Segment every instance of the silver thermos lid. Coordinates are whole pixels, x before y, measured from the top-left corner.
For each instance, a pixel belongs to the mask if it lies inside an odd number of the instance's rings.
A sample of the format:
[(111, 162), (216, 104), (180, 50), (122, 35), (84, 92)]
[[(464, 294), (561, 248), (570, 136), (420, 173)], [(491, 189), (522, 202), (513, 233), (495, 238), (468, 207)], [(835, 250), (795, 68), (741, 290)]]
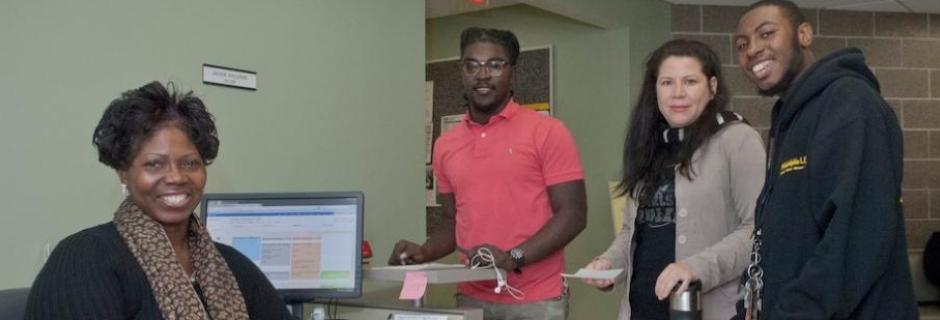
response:
[(702, 320), (702, 311), (701, 282), (697, 280), (691, 283), (685, 291), (679, 292), (673, 292), (670, 298), (670, 319), (675, 320)]

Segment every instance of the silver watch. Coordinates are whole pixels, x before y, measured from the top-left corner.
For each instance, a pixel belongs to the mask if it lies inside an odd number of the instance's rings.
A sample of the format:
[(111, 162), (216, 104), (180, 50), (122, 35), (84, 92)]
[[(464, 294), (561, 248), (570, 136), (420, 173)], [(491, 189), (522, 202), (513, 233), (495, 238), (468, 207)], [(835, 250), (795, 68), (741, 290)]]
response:
[(518, 247), (517, 247), (510, 250), (509, 253), (511, 259), (514, 263), (516, 266), (517, 270), (522, 267), (525, 263), (525, 259), (524, 250)]

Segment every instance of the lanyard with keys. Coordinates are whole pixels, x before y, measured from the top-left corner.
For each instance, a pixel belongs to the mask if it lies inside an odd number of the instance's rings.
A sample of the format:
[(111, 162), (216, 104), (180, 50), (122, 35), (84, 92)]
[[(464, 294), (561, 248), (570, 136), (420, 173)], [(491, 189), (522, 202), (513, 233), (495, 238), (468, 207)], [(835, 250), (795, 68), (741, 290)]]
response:
[(760, 265), (761, 257), (759, 252), (761, 244), (761, 228), (755, 229), (753, 237), (754, 239), (752, 252), (750, 258), (751, 262), (747, 268), (747, 279), (744, 286), (744, 302), (745, 308), (750, 320), (756, 320), (760, 318), (762, 300), (763, 278), (763, 270)]

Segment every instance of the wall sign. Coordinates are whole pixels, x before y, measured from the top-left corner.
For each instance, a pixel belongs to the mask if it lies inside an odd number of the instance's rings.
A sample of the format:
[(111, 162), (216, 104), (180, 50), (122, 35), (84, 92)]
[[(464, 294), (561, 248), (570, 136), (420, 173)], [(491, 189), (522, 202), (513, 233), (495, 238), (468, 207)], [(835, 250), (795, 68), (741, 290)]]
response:
[(257, 91), (257, 74), (253, 71), (243, 70), (219, 66), (207, 64), (203, 64), (203, 83), (250, 90)]

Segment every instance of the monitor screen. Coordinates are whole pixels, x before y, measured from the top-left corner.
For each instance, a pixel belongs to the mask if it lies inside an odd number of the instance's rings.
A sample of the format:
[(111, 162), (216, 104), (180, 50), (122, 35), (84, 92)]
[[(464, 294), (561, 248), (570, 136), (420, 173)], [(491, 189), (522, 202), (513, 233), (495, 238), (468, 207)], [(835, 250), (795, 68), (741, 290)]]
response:
[(361, 296), (361, 245), (363, 233), (363, 194), (359, 192), (330, 192), (324, 193), (206, 194), (201, 202), (200, 213), (214, 241), (234, 247), (257, 265), (288, 303), (307, 301), (322, 298), (353, 298)]

